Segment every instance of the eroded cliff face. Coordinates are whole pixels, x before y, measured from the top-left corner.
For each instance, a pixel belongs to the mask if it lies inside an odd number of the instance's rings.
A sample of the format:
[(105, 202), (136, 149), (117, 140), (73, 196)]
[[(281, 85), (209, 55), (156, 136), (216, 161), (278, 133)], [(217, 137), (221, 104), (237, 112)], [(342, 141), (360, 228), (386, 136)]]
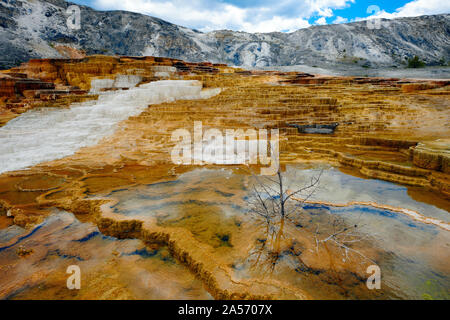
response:
[[(200, 240), (188, 229), (177, 226), (159, 224), (155, 218), (127, 217), (113, 211), (115, 200), (105, 196), (120, 189), (176, 180), (178, 176), (194, 168), (174, 165), (170, 156), (175, 143), (171, 139), (171, 132), (178, 129), (193, 129), (194, 121), (202, 121), (204, 127), (224, 129), (279, 128), (281, 135), (281, 161), (282, 165), (309, 162), (326, 162), (341, 168), (353, 168), (358, 175), (391, 181), (439, 194), (442, 207), (447, 208), (450, 195), (449, 149), (449, 81), (421, 81), (417, 80), (318, 76), (300, 73), (251, 72), (208, 63), (186, 63), (174, 59), (93, 56), (81, 59), (34, 60), (17, 68), (3, 72), (6, 85), (2, 91), (4, 123), (9, 120), (10, 104), (29, 103), (28, 109), (40, 106), (44, 102), (57, 108), (66, 107), (77, 98), (96, 99), (98, 95), (132, 90), (120, 78), (138, 75), (137, 86), (162, 79), (195, 80), (202, 82), (203, 88), (220, 88), (222, 92), (205, 99), (183, 100), (151, 105), (141, 113), (119, 123), (117, 130), (94, 145), (81, 148), (73, 155), (39, 164), (28, 169), (6, 172), (0, 176), (0, 225), (16, 224), (28, 228), (43, 221), (52, 207), (63, 209), (96, 224), (104, 234), (120, 238), (138, 238), (148, 243), (157, 243), (168, 247), (172, 255), (191, 270), (215, 298), (270, 298), (279, 297), (301, 299), (311, 298), (311, 294), (280, 276), (275, 281), (257, 278), (254, 273), (246, 280), (236, 277), (236, 268), (230, 265), (235, 257), (242, 258), (248, 250), (246, 240), (251, 234), (256, 240), (258, 232), (249, 221), (234, 221), (228, 228), (234, 228), (233, 223), (247, 223), (245, 231), (234, 231), (234, 248), (225, 254), (212, 245)], [(322, 280), (327, 278), (331, 271), (363, 291), (364, 263), (345, 264), (324, 249), (323, 255), (331, 257), (325, 260), (307, 252), (314, 245), (305, 234), (297, 242), (281, 241), (279, 246), (302, 257), (303, 269), (321, 274)], [(305, 133), (297, 128), (306, 125), (314, 128), (333, 125), (334, 133)], [(376, 258), (381, 253), (368, 246), (365, 253)], [(285, 234), (297, 232), (292, 226), (286, 225)], [(220, 189), (220, 194), (227, 194), (227, 190)], [(88, 94), (94, 88), (94, 94)]]

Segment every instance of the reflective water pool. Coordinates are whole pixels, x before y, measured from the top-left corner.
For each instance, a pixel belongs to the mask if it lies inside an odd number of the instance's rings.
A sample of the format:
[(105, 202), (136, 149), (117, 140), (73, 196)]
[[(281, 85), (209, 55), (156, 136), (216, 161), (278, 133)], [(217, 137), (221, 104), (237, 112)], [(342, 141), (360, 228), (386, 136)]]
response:
[[(102, 235), (93, 223), (81, 223), (73, 214), (61, 211), (56, 211), (43, 222), (29, 231), (14, 225), (0, 231), (0, 299), (211, 299), (210, 295), (203, 287), (202, 283), (193, 276), (188, 270), (173, 259), (165, 247), (143, 245), (141, 240), (120, 240)], [(70, 275), (65, 272), (70, 265), (78, 265), (81, 271), (81, 290), (68, 290), (66, 283), (67, 279)]]
[[(287, 247), (279, 257), (276, 267), (270, 271), (270, 276), (291, 286), (305, 289), (313, 298), (419, 298), (448, 299), (450, 284), (450, 233), (438, 225), (422, 223), (401, 212), (365, 205), (341, 205), (350, 202), (364, 201), (397, 208), (414, 210), (425, 217), (437, 218), (445, 222), (449, 221), (447, 211), (433, 205), (415, 200), (409, 194), (407, 188), (388, 182), (355, 177), (328, 166), (323, 168), (309, 168), (302, 166), (290, 166), (285, 171), (286, 183), (292, 191), (323, 169), (319, 187), (310, 199), (311, 203), (304, 204), (300, 222), (295, 226), (285, 227), (282, 240)], [(152, 216), (156, 218), (159, 225), (165, 227), (179, 227), (188, 229), (198, 241), (212, 246), (221, 257), (225, 257), (232, 267), (236, 278), (246, 278), (257, 275), (264, 278), (266, 267), (251, 268), (259, 243), (265, 243), (264, 226), (248, 212), (247, 198), (251, 192), (252, 178), (246, 172), (231, 169), (198, 169), (182, 174), (176, 180), (134, 187), (113, 192), (107, 196), (119, 200), (113, 207), (114, 212), (135, 218)], [(377, 292), (368, 292), (360, 275), (352, 276), (344, 275), (355, 273), (352, 262), (338, 263), (341, 280), (334, 282), (330, 279), (331, 265), (335, 265), (340, 256), (330, 265), (326, 257), (311, 257), (309, 243), (313, 225), (331, 215), (343, 217), (348, 225), (357, 224), (362, 226), (357, 230), (364, 240), (362, 249), (369, 254), (382, 270), (383, 291)], [(301, 247), (301, 259), (297, 259), (293, 253), (295, 246)], [(310, 263), (308, 268), (303, 268), (305, 261)], [(325, 201), (329, 204), (319, 203)]]

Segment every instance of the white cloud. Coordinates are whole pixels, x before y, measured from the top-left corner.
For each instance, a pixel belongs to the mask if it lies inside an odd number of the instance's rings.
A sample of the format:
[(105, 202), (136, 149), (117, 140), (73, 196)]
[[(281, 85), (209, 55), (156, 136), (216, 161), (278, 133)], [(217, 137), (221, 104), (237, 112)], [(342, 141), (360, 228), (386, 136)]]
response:
[(327, 23), (325, 17), (321, 17), (315, 21), (315, 24), (320, 25), (325, 25)]
[(292, 18), (291, 19), (287, 18), (283, 18), (279, 16), (275, 16), (271, 19), (262, 21), (256, 23), (244, 22), (243, 25), (243, 30), (250, 32), (259, 32), (264, 33), (276, 31), (284, 31), (291, 32), (303, 28), (309, 27), (310, 25), (307, 20), (299, 18), (298, 19)]
[(97, 8), (107, 10), (118, 9), (142, 13), (157, 17), (176, 24), (205, 31), (224, 29), (252, 32), (292, 31), (309, 26), (308, 19), (314, 16), (319, 16), (318, 22), (322, 23), (326, 17), (332, 17), (334, 9), (344, 8), (356, 0), (281, 0), (277, 2), (270, 0), (263, 0), (256, 6), (239, 6), (230, 4), (220, 0), (192, 0), (188, 1), (180, 0), (95, 0), (94, 4)]
[(443, 0), (416, 0), (406, 4), (406, 5), (396, 10), (397, 11), (395, 14), (402, 17), (411, 16), (428, 15), (444, 13), (450, 13), (450, 2)]
[(333, 24), (338, 24), (347, 23), (348, 21), (348, 19), (340, 16), (337, 16), (333, 22)]
[[(450, 2), (445, 0), (414, 0), (397, 9), (392, 13), (387, 12), (381, 8), (379, 12), (373, 12), (375, 13), (366, 19), (377, 18), (382, 18), (391, 19), (401, 17), (408, 17), (426, 15), (440, 14), (445, 13), (450, 13)], [(363, 20), (361, 19), (354, 19), (357, 20)]]

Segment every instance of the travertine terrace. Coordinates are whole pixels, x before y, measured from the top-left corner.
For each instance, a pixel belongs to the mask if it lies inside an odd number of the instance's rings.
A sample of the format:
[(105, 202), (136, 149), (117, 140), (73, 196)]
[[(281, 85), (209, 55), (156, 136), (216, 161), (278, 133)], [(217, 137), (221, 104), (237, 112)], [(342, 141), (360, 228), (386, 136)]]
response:
[[(67, 108), (72, 103), (98, 98), (91, 88), (92, 79), (113, 79), (126, 75), (138, 76), (141, 84), (162, 79), (198, 80), (207, 88), (222, 88), (220, 93), (208, 99), (198, 100), (184, 100), (149, 106), (145, 111), (122, 122), (114, 134), (101, 140), (97, 145), (83, 148), (71, 156), (37, 165), (29, 169), (5, 173), (0, 176), (0, 226), (15, 224), (28, 228), (39, 222), (55, 207), (69, 211), (90, 221), (95, 221), (103, 233), (120, 238), (139, 238), (150, 243), (162, 243), (168, 246), (174, 256), (200, 278), (215, 298), (269, 298), (273, 296), (292, 298), (309, 298), (308, 294), (283, 283), (282, 279), (250, 285), (246, 282), (232, 281), (226, 259), (217, 255), (211, 247), (198, 241), (187, 230), (157, 226), (153, 220), (126, 219), (118, 216), (109, 209), (111, 202), (103, 197), (108, 192), (121, 188), (174, 179), (178, 175), (191, 169), (173, 164), (170, 159), (172, 131), (181, 128), (192, 130), (194, 121), (202, 121), (204, 127), (226, 128), (279, 128), (281, 135), (281, 164), (312, 162), (325, 162), (359, 176), (385, 180), (434, 193), (441, 199), (439, 206), (449, 209), (450, 193), (450, 80), (438, 81), (344, 77), (328, 77), (301, 73), (255, 72), (207, 63), (187, 63), (178, 60), (149, 57), (116, 57), (94, 56), (76, 60), (33, 60), (20, 67), (2, 72), (0, 76), (0, 125), (4, 124), (29, 109), (41, 107)], [(338, 124), (333, 134), (312, 134), (300, 132), (294, 125), (327, 125)], [(119, 85), (99, 91), (129, 89)], [(311, 266), (319, 266), (320, 262), (310, 259)], [(355, 269), (350, 271), (358, 275), (363, 271)]]

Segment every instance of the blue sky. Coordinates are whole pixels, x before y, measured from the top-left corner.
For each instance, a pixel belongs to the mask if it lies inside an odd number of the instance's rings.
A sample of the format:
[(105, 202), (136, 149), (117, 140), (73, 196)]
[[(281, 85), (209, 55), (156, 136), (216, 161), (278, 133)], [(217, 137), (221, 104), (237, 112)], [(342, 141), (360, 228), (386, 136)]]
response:
[(313, 25), (350, 22), (368, 18), (378, 17), (391, 18), (429, 14), (450, 13), (450, 1), (446, 0), (296, 0), (249, 0), (245, 1), (235, 0), (69, 0), (75, 3), (87, 5), (100, 10), (114, 10), (118, 9), (142, 13), (157, 17), (186, 27), (193, 28), (203, 31), (209, 31), (221, 29), (229, 29), (237, 31), (258, 32), (265, 32), (278, 31), (289, 32)]

